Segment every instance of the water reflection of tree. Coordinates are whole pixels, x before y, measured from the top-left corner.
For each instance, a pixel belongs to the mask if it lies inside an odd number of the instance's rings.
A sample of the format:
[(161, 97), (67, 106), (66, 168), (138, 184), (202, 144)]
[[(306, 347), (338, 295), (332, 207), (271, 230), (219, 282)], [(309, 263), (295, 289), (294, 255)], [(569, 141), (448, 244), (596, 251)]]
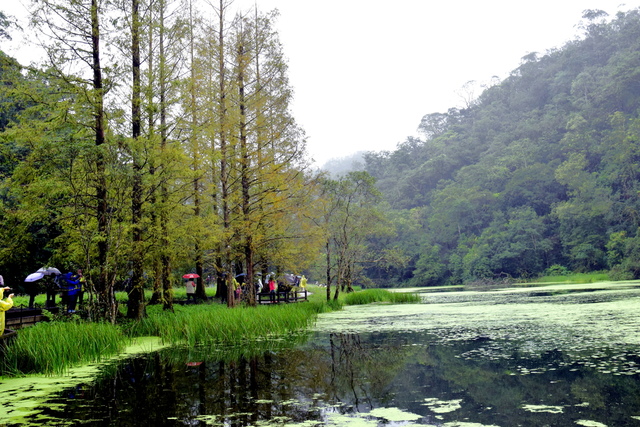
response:
[[(371, 357), (370, 353), (363, 347), (358, 334), (337, 334), (331, 333), (330, 338), (331, 368), (331, 380), (332, 392), (331, 397), (340, 402), (340, 393), (337, 391), (348, 390), (352, 396), (354, 408), (358, 411), (360, 403), (359, 391), (363, 395), (363, 399), (369, 408), (373, 408), (369, 394), (363, 378), (360, 366), (364, 366)], [(343, 382), (347, 387), (339, 387)]]
[(396, 377), (409, 360), (412, 352), (409, 348), (398, 343), (386, 345), (382, 347), (375, 337), (368, 336), (365, 342), (360, 334), (331, 334), (329, 338), (330, 368), (331, 373), (328, 383), (319, 383), (321, 390), (330, 400), (341, 404), (342, 412), (368, 410), (385, 405), (393, 398), (389, 393)]
[[(165, 425), (167, 419), (176, 419), (177, 424), (223, 424), (229, 426), (257, 425), (261, 422), (301, 423), (310, 420), (323, 422), (331, 411), (346, 414), (393, 406), (427, 417), (434, 415), (424, 404), (426, 398), (462, 399), (462, 404), (454, 413), (441, 415), (444, 421), (467, 419), (486, 424), (509, 425), (539, 425), (544, 414), (528, 412), (522, 409), (522, 404), (543, 404), (564, 407), (564, 414), (553, 414), (554, 419), (570, 424), (586, 416), (613, 421), (608, 425), (624, 425), (625, 416), (638, 407), (637, 398), (640, 394), (640, 383), (634, 378), (576, 370), (560, 350), (548, 351), (534, 358), (515, 353), (508, 358), (495, 360), (479, 357), (470, 360), (459, 356), (470, 354), (493, 343), (466, 342), (429, 345), (429, 337), (379, 333), (375, 334), (332, 334), (305, 346), (275, 351), (268, 348), (217, 353), (212, 349), (176, 349), (129, 360), (104, 372), (93, 388), (69, 390), (61, 402), (51, 402), (48, 414), (62, 419), (84, 421), (102, 419), (106, 425)], [(538, 374), (522, 375), (515, 370), (516, 365), (525, 367)]]
[(67, 402), (66, 414), (60, 418), (83, 420), (105, 419), (105, 425), (148, 425), (152, 421), (161, 426), (170, 418), (190, 423), (213, 422), (233, 426), (255, 425), (264, 420), (279, 420), (296, 423), (312, 420), (323, 421), (329, 403), (336, 403), (343, 413), (367, 410), (385, 404), (392, 380), (404, 362), (407, 352), (400, 347), (380, 349), (362, 341), (361, 336), (350, 334), (335, 334), (330, 337), (328, 345), (276, 351), (248, 352), (236, 357), (215, 357), (210, 350), (174, 349), (128, 360), (113, 368), (107, 370), (77, 403)]

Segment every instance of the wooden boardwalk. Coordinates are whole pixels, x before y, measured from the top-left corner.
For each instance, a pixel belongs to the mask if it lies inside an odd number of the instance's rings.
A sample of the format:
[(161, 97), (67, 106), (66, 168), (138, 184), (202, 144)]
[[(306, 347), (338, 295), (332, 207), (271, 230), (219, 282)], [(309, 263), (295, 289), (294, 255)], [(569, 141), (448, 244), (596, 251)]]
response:
[[(38, 322), (48, 320), (42, 314), (43, 309), (37, 308), (28, 308), (14, 307), (5, 312), (5, 326), (6, 328), (15, 330), (24, 327), (33, 325)], [(53, 307), (46, 310), (55, 313), (58, 311), (58, 307)]]

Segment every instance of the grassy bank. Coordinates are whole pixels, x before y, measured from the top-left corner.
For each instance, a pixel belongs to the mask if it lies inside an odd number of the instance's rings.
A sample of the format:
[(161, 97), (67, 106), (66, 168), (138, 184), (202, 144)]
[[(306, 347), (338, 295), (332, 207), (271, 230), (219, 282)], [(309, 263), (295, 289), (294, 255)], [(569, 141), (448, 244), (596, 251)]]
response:
[(110, 324), (79, 321), (67, 321), (43, 322), (21, 330), (17, 336), (4, 350), (4, 354), (0, 361), (0, 369), (3, 375), (10, 376), (35, 373), (56, 374), (62, 374), (71, 366), (81, 364), (100, 361), (121, 351), (129, 341), (121, 328)]
[(326, 289), (310, 287), (309, 302), (252, 307), (240, 306), (232, 310), (217, 302), (194, 305), (174, 305), (174, 312), (164, 312), (160, 306), (147, 306), (147, 317), (138, 322), (124, 321), (120, 324), (115, 325), (82, 321), (78, 317), (74, 320), (56, 320), (23, 329), (4, 351), (4, 357), (0, 358), (0, 374), (7, 376), (35, 373), (59, 374), (74, 365), (99, 361), (121, 351), (133, 337), (150, 336), (160, 337), (163, 342), (172, 345), (185, 344), (190, 347), (210, 344), (229, 346), (238, 346), (259, 340), (293, 335), (306, 331), (315, 321), (319, 313), (341, 309), (342, 305), (363, 304), (377, 302), (416, 302), (420, 299), (412, 294), (395, 293), (384, 290), (372, 289), (341, 295), (338, 301), (326, 301)]

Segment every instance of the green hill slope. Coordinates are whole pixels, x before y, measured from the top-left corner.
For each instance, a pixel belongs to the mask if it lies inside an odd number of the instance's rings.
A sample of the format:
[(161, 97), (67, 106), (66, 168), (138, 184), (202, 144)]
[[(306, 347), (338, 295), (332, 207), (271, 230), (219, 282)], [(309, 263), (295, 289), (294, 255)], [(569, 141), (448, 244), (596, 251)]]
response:
[(378, 185), (389, 203), (398, 233), (396, 241), (371, 242), (378, 249), (394, 247), (403, 253), (406, 261), (390, 269), (369, 268), (368, 276), (380, 283), (399, 282), (409, 285), (431, 285), (463, 282), (480, 278), (536, 275), (555, 265), (574, 271), (612, 269), (612, 276), (623, 278), (639, 278), (640, 236), (637, 231), (640, 224), (640, 119), (640, 11), (633, 10), (609, 20), (597, 11), (586, 11), (582, 37), (542, 56), (531, 54), (505, 80), (486, 89), (469, 108), (425, 115), (420, 126), (425, 138), (407, 140), (393, 152), (367, 153), (366, 170), (377, 178)]

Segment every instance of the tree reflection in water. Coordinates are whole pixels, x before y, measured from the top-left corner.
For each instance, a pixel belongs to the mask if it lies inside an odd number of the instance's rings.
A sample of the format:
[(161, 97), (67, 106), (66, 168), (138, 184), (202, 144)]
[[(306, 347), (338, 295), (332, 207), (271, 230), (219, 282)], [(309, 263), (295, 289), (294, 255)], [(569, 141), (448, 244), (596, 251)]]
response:
[(612, 376), (572, 362), (559, 350), (549, 350), (535, 357), (515, 353), (505, 358), (465, 356), (491, 353), (498, 344), (491, 341), (473, 340), (454, 343), (436, 343), (435, 337), (424, 333), (395, 333), (344, 334), (321, 334), (306, 343), (285, 348), (221, 351), (215, 348), (165, 350), (125, 361), (105, 369), (94, 384), (68, 390), (58, 398), (51, 400), (41, 414), (33, 418), (33, 424), (50, 425), (62, 421), (69, 424), (133, 426), (154, 425), (214, 425), (237, 426), (272, 425), (339, 425), (335, 417), (366, 418), (370, 422), (388, 425), (394, 422), (379, 415), (380, 408), (395, 408), (410, 415), (420, 424), (439, 425), (455, 421), (473, 422), (482, 425), (573, 425), (580, 420), (591, 420), (608, 425), (625, 425), (640, 413), (640, 385), (635, 375)]

